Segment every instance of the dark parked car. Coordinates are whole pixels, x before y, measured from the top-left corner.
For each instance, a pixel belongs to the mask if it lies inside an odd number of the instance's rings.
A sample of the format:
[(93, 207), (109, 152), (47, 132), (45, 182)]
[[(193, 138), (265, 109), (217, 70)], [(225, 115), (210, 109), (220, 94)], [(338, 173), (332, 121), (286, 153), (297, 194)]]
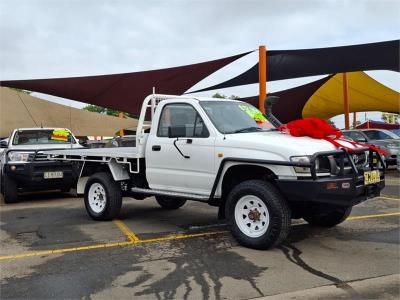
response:
[(378, 147), (382, 149), (386, 152), (385, 157), (386, 162), (388, 166), (397, 164), (397, 158), (400, 152), (400, 137), (394, 133), (390, 131), (382, 129), (363, 129), (359, 130), (346, 130), (342, 133), (356, 142), (363, 143), (367, 143)]

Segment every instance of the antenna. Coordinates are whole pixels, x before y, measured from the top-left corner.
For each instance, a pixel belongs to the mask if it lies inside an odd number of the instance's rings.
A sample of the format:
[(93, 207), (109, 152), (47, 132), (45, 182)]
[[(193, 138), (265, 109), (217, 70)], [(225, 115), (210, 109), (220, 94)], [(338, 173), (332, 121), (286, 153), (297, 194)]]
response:
[(16, 94), (25, 108), (28, 114), (34, 123), (37, 128), (38, 126), (38, 125), (32, 115), (30, 111), (20, 95), (19, 91), (18, 93), (17, 91)]

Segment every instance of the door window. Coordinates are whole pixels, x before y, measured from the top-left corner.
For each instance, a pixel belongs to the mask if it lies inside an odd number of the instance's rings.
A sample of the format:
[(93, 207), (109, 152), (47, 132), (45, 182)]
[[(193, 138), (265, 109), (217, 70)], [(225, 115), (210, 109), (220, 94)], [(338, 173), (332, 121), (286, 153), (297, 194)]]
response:
[(163, 109), (160, 119), (157, 135), (159, 137), (168, 137), (168, 128), (174, 126), (180, 127), (184, 127), (186, 131), (185, 137), (189, 138), (194, 137), (202, 138), (209, 137), (209, 132), (202, 119), (198, 113), (193, 106), (186, 104), (167, 104)]
[(364, 141), (365, 143), (366, 139), (363, 134), (359, 132), (354, 131), (352, 132), (351, 133), (351, 138), (355, 141)]

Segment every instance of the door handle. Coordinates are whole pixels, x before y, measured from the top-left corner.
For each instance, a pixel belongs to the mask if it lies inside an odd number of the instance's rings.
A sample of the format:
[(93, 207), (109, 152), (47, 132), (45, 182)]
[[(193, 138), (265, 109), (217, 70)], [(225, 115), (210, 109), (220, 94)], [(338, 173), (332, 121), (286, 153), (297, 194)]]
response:
[(161, 146), (159, 145), (153, 145), (152, 147), (152, 151), (160, 151), (161, 150)]

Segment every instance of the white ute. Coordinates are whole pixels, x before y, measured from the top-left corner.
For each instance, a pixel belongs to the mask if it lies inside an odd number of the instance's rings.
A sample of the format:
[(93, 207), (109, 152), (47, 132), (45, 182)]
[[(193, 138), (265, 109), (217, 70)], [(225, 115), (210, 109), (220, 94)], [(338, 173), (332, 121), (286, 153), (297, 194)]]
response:
[(185, 204), (186, 200), (197, 200), (219, 207), (219, 217), (227, 219), (233, 235), (244, 246), (260, 249), (266, 249), (279, 245), (288, 235), (292, 218), (303, 218), (311, 224), (319, 226), (334, 226), (345, 220), (354, 205), (379, 194), (384, 185), (384, 164), (379, 155), (371, 149), (360, 148), (351, 153), (343, 149), (339, 149), (325, 140), (318, 140), (307, 137), (293, 137), (277, 130), (271, 125), (277, 120), (271, 115), (264, 116), (255, 107), (241, 101), (154, 94), (146, 97), (143, 104), (136, 133), (136, 147), (47, 151), (48, 159), (73, 161), (80, 165), (81, 172), (77, 188), (78, 193), (84, 194), (85, 206), (90, 217), (96, 220), (110, 220), (117, 217), (120, 211), (123, 195), (138, 199), (154, 196), (163, 209), (176, 209)]

